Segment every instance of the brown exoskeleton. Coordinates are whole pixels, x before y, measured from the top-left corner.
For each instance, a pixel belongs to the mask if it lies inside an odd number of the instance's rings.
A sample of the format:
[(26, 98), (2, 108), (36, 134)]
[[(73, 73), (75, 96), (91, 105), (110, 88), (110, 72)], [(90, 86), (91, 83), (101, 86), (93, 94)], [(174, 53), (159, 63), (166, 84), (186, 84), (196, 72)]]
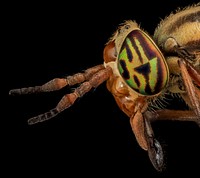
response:
[[(135, 21), (129, 20), (120, 25), (116, 31), (106, 44), (103, 53), (104, 63), (90, 68), (81, 73), (76, 74), (65, 78), (56, 78), (40, 86), (30, 87), (10, 90), (8, 94), (12, 95), (27, 94), (39, 92), (48, 92), (58, 90), (66, 86), (72, 86), (76, 84), (81, 84), (73, 92), (65, 95), (60, 101), (55, 108), (45, 113), (29, 119), (27, 124), (33, 124), (47, 120), (55, 116), (59, 113), (73, 105), (77, 98), (82, 96), (93, 88), (97, 87), (101, 84), (106, 81), (108, 90), (112, 93), (119, 107), (130, 119), (130, 124), (137, 141), (141, 148), (148, 151), (149, 157), (155, 168), (159, 171), (163, 170), (163, 153), (161, 145), (155, 137), (150, 123), (155, 120), (170, 120), (193, 121), (200, 125), (200, 5), (196, 4), (177, 11), (172, 13), (161, 22), (156, 29), (152, 38), (145, 32), (141, 29)], [(163, 107), (153, 108), (156, 101), (162, 102), (166, 94), (175, 94), (180, 95), (189, 107), (189, 110), (170, 110)]]

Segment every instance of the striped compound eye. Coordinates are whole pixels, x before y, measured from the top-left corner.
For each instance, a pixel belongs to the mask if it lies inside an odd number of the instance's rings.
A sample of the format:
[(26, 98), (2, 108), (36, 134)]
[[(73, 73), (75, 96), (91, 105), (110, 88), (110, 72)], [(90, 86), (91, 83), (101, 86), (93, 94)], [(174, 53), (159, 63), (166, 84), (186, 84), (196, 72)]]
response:
[(139, 29), (135, 29), (129, 33), (122, 44), (118, 57), (118, 68), (120, 73), (122, 77), (129, 86), (130, 87), (139, 94), (144, 95), (155, 95), (161, 92), (166, 86), (168, 82), (169, 76), (169, 72), (167, 64), (164, 57), (157, 46), (149, 36), (145, 33)]

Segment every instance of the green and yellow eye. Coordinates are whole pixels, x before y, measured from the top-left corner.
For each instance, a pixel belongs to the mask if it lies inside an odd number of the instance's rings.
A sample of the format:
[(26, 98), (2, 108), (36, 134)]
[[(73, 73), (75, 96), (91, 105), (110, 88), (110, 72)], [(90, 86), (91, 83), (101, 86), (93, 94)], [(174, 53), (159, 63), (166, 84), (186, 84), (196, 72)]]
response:
[(130, 32), (125, 39), (120, 50), (118, 57), (118, 68), (121, 75), (127, 84), (135, 91), (140, 94), (145, 95), (155, 95), (161, 92), (166, 86), (168, 82), (169, 76), (169, 71), (164, 57), (156, 45), (150, 37), (145, 33), (139, 29), (137, 29)]

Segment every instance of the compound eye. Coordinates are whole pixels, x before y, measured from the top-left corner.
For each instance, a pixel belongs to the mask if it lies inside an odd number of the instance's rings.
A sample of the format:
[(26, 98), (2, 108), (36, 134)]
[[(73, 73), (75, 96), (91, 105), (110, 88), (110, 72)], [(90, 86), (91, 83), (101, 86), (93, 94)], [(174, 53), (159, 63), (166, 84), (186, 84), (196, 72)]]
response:
[(168, 65), (167, 64), (164, 57), (159, 49), (153, 41), (147, 34), (140, 30), (137, 29), (130, 32), (126, 37), (119, 51), (118, 60), (118, 66), (119, 72), (124, 80), (133, 90), (139, 94), (144, 95), (155, 95), (161, 92), (166, 86), (168, 81), (169, 75)]

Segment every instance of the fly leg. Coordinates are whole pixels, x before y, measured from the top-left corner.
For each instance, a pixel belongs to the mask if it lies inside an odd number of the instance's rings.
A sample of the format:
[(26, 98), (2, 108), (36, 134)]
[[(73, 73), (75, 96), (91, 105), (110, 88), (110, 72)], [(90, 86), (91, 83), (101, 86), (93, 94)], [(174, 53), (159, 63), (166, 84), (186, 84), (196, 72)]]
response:
[(137, 141), (141, 148), (142, 148), (147, 151), (148, 151), (149, 158), (156, 170), (161, 171), (164, 169), (164, 158), (163, 151), (161, 145), (155, 137), (154, 134), (150, 121), (148, 117), (146, 117), (146, 113), (142, 114), (142, 112), (138, 110), (130, 119), (131, 126), (134, 133)]
[(145, 133), (147, 142), (148, 152), (149, 157), (153, 165), (158, 171), (162, 171), (164, 168), (164, 156), (162, 147), (158, 140), (155, 138), (153, 130), (151, 125), (151, 121), (149, 120), (147, 116), (147, 112), (146, 111), (143, 115), (144, 117), (144, 121)]
[(158, 110), (154, 113), (148, 111), (145, 113), (145, 117), (148, 118), (149, 121), (152, 122), (160, 120), (183, 121), (185, 121), (194, 122), (198, 124), (199, 118), (195, 113), (194, 111), (190, 110), (174, 110), (164, 109), (162, 110)]

